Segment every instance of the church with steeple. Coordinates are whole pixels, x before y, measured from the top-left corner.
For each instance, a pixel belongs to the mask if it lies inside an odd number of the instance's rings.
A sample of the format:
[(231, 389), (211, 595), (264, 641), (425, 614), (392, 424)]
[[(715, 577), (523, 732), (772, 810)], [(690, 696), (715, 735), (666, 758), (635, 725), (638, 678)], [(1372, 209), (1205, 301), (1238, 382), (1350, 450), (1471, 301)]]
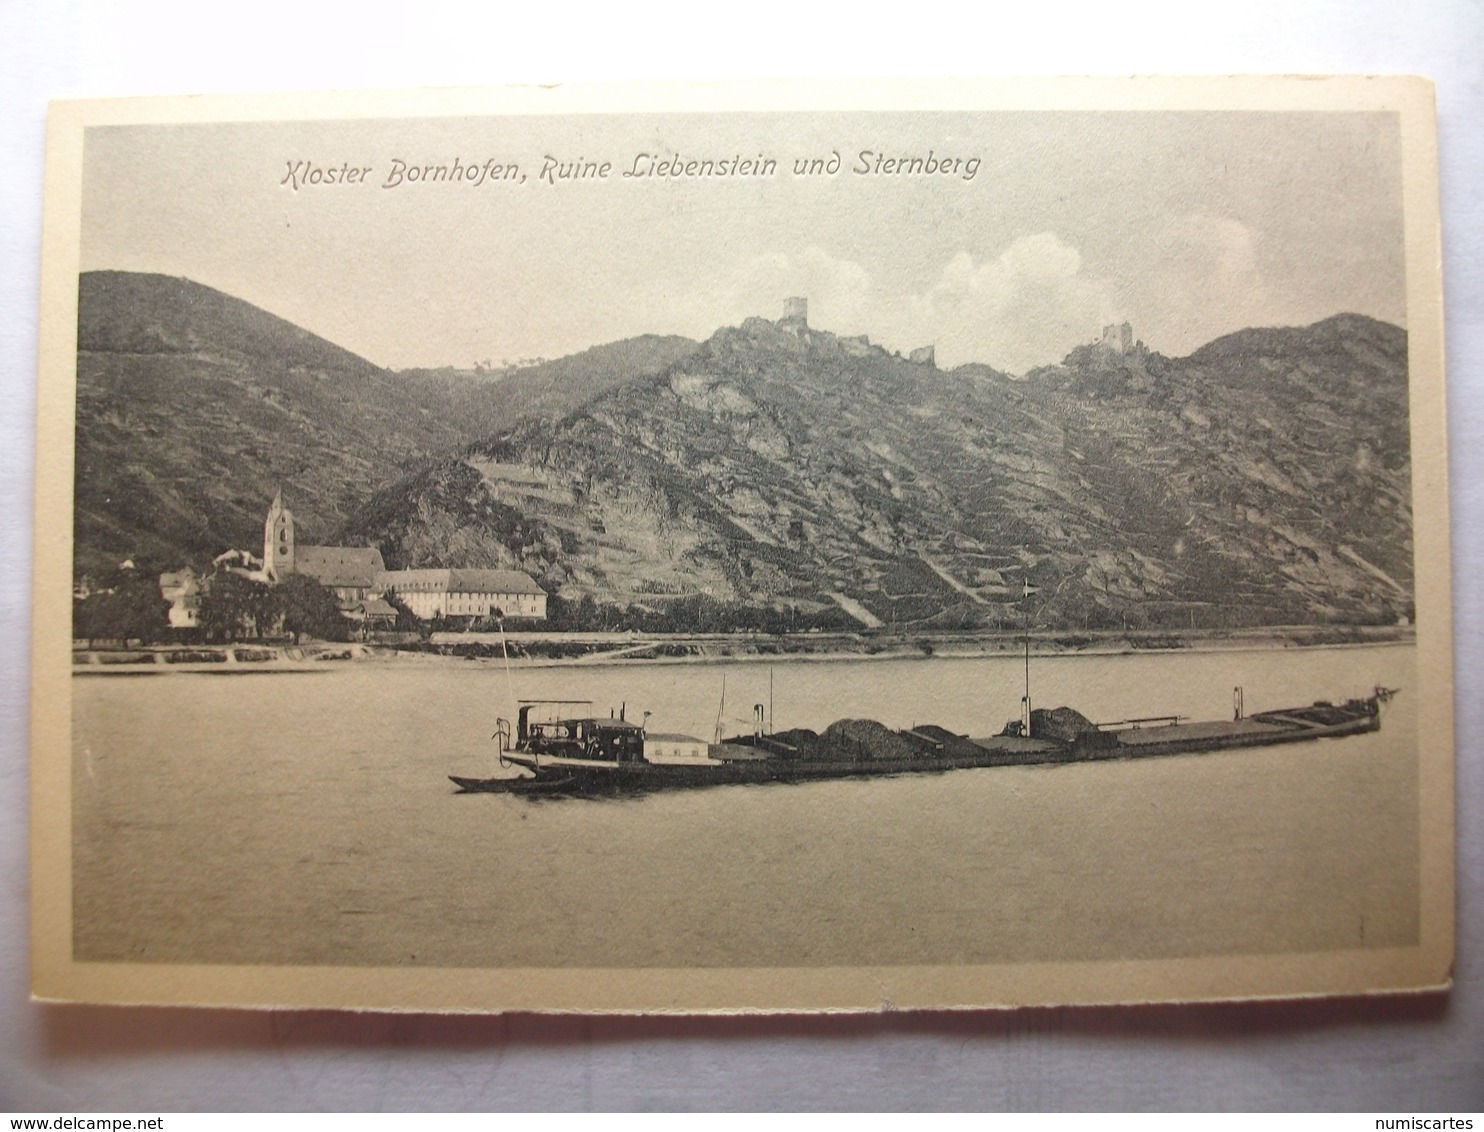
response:
[(492, 616), (539, 621), (547, 616), (547, 595), (531, 577), (518, 570), (426, 568), (387, 571), (380, 550), (374, 547), (337, 547), (297, 544), (294, 518), (280, 490), (275, 496), (265, 518), (262, 577), (275, 585), (296, 574), (311, 577), (334, 592), (343, 612), (352, 619), (395, 618), (396, 610), (381, 596), (394, 590), (412, 613), (422, 619), (458, 618), (474, 620)]
[(296, 543), (294, 517), (279, 490), (268, 510), (264, 528), (263, 571), (268, 582), (279, 583), (294, 574), (307, 575), (335, 592), (338, 601), (344, 606), (366, 601), (377, 593), (378, 577), (386, 570), (380, 550), (373, 547), (337, 547), (302, 545)]

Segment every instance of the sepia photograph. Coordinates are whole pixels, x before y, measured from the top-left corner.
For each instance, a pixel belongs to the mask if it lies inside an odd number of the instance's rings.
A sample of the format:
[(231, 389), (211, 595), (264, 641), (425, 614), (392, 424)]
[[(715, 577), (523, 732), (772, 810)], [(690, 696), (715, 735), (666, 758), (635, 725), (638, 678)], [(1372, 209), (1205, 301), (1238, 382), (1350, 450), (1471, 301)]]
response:
[(561, 89), (54, 103), (49, 128), (38, 459), (33, 720), (33, 993), (53, 1000), (456, 1011), (830, 1011), (1257, 998), (1443, 988), (1454, 948), (1452, 687), (1436, 161), (1431, 87), (1420, 79), (1210, 79)]

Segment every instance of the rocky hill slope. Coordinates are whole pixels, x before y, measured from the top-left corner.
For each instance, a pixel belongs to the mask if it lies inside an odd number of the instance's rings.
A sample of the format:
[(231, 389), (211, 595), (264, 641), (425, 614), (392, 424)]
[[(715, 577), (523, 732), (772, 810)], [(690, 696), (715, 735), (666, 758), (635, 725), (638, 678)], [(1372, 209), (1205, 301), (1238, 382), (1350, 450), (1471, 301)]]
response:
[(1182, 359), (1088, 347), (1019, 381), (977, 365), (946, 372), (793, 322), (747, 321), (655, 376), (618, 386), (559, 420), (529, 420), (415, 471), (379, 493), (347, 528), (349, 538), (376, 542), (392, 564), (517, 565), (563, 593), (655, 609), (696, 592), (743, 604), (815, 610), (834, 604), (862, 623), (907, 627), (1015, 625), (1023, 580), (1041, 587), (1038, 619), (1046, 624), (1097, 628), (1393, 621), (1411, 612), (1411, 530), (1404, 331), (1358, 316), (1340, 316), (1307, 328), (1241, 331)]
[(636, 376), (655, 374), (695, 352), (699, 344), (683, 337), (647, 335), (596, 346), (567, 357), (497, 370), (465, 370), (449, 369), (400, 371), (399, 378), (444, 383), (454, 392), (453, 401), (460, 429), (472, 437), (485, 437), (507, 427), (514, 420), (538, 417), (557, 420), (599, 395), (626, 384)]
[(81, 277), (78, 361), (76, 571), (82, 576), (131, 556), (167, 568), (259, 542), (265, 502), (286, 487), (307, 541), (378, 545), (391, 566), (515, 566), (563, 595), (664, 612), (702, 595), (760, 608), (842, 612), (860, 624), (915, 628), (1019, 625), (1023, 582), (1038, 586), (1039, 623), (1093, 628), (1392, 622), (1412, 611), (1411, 527), (1405, 332), (1352, 314), (1302, 328), (1241, 330), (1180, 359), (1089, 345), (1019, 380), (977, 364), (948, 372), (792, 321), (749, 320), (698, 345), (682, 339), (640, 338), (514, 372), (387, 371), (266, 312), (185, 279), (96, 272)]
[(209, 558), (227, 548), (259, 545), (266, 503), (280, 486), (288, 490), (307, 541), (325, 541), (354, 518), (375, 490), (405, 473), (405, 467), (488, 434), (524, 414), (561, 414), (636, 374), (654, 373), (696, 346), (685, 339), (644, 339), (619, 343), (518, 373), (386, 370), (261, 309), (189, 280), (123, 272), (92, 272), (79, 279), (75, 573), (101, 573), (128, 556), (170, 567)]

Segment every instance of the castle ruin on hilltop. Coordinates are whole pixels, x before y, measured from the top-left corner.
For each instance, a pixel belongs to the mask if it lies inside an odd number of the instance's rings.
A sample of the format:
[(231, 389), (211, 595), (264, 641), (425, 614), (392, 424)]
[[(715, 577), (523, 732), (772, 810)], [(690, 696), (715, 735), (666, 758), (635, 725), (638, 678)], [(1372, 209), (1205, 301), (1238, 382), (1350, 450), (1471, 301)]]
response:
[(1109, 324), (1102, 327), (1101, 337), (1097, 344), (1100, 349), (1123, 355), (1132, 351), (1134, 342), (1131, 324), (1126, 321), (1119, 324)]
[[(775, 323), (778, 328), (790, 331), (802, 338), (809, 329), (807, 317), (808, 301), (806, 297), (793, 296), (784, 299), (782, 317)], [(861, 356), (873, 349), (867, 335), (836, 337), (836, 341), (846, 353)], [(913, 363), (936, 369), (935, 344), (931, 344), (911, 350), (908, 360)]]

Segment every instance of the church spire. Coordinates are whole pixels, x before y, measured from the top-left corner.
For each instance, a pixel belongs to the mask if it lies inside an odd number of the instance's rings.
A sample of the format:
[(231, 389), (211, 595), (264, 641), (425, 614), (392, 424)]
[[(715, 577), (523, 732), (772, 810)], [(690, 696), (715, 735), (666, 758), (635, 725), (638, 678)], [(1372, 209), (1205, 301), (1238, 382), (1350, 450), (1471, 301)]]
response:
[(283, 491), (280, 486), (267, 513), (264, 530), (263, 570), (269, 582), (277, 582), (295, 572), (294, 554), (295, 546), (294, 519), (283, 499)]

